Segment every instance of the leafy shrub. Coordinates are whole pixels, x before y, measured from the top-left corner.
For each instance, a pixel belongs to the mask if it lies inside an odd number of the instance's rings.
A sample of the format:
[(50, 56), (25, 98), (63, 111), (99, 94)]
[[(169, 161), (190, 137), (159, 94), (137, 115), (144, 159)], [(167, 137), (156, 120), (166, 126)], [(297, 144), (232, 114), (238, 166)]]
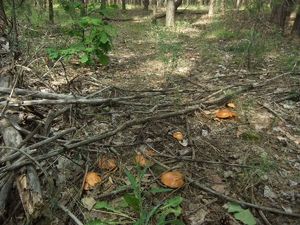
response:
[[(50, 48), (47, 50), (48, 54), (51, 59), (56, 60), (61, 57), (67, 59), (69, 59), (75, 56), (79, 58), (80, 62), (84, 64), (91, 64), (98, 60), (102, 64), (106, 65), (109, 61), (107, 54), (111, 49), (112, 45), (112, 38), (116, 36), (116, 32), (115, 28), (108, 24), (103, 20), (91, 15), (97, 13), (104, 17), (105, 13), (105, 9), (101, 9), (97, 7), (92, 5), (88, 7), (87, 12), (83, 12), (84, 8), (82, 8), (82, 4), (75, 3), (71, 3), (66, 1), (61, 0), (61, 3), (64, 9), (71, 15), (73, 21), (71, 25), (71, 28), (68, 33), (70, 37), (74, 37), (75, 43), (71, 44), (66, 48), (60, 49), (54, 48)], [(81, 16), (85, 14), (87, 16)]]

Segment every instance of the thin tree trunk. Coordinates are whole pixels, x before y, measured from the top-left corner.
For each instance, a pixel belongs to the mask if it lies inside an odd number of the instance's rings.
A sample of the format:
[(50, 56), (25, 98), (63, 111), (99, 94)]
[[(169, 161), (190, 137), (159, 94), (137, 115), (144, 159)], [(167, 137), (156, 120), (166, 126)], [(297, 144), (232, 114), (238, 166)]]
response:
[(149, 7), (149, 0), (144, 0), (142, 1), (144, 6), (144, 10), (148, 11)]
[(53, 4), (53, 0), (49, 0), (49, 20), (51, 24), (54, 24), (54, 13)]
[(292, 33), (295, 34), (300, 37), (300, 7), (297, 12), (296, 16), (292, 29)]
[(1, 37), (4, 33), (6, 27), (8, 23), (7, 24), (7, 19), (4, 8), (3, 0), (0, 0), (0, 35)]
[(122, 0), (122, 10), (126, 10), (126, 0)]
[(174, 0), (167, 0), (166, 15), (166, 26), (169, 27), (175, 26), (175, 4)]
[(18, 31), (17, 22), (16, 7), (16, 3), (15, 1), (17, 0), (12, 0), (12, 16), (13, 32), (13, 50), (15, 54), (15, 58), (18, 58), (19, 53), (20, 55), (19, 48)]
[(222, 15), (225, 15), (225, 0), (221, 0), (221, 11)]
[(284, 30), (286, 21), (290, 14), (292, 8), (295, 3), (295, 1), (293, 0), (282, 0), (279, 2), (274, 2), (274, 4), (272, 6), (271, 19), (270, 17), (271, 22), (272, 22), (280, 27), (284, 33)]
[(208, 16), (211, 17), (214, 15), (215, 5), (215, 0), (210, 0), (210, 2)]
[(177, 11), (178, 7), (182, 4), (182, 0), (175, 0), (175, 11)]
[(157, 11), (157, 0), (152, 0), (152, 11), (153, 15), (155, 15)]
[(238, 9), (239, 10), (243, 1), (241, 0), (236, 0), (236, 9)]
[(101, 9), (105, 9), (106, 8), (107, 0), (101, 0)]

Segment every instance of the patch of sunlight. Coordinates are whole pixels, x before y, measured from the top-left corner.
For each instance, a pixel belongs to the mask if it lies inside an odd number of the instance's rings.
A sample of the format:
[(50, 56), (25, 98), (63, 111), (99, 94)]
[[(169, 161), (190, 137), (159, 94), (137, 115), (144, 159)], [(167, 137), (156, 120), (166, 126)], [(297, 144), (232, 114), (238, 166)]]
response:
[(193, 68), (195, 67), (195, 63), (194, 61), (186, 60), (180, 60), (177, 65), (177, 67), (175, 71), (176, 74), (183, 76), (187, 76), (191, 73), (192, 69)]
[(140, 65), (139, 69), (144, 72), (149, 72), (147, 73), (155, 74), (159, 77), (161, 76), (162, 72), (164, 69), (165, 65), (162, 61), (155, 59), (153, 60), (148, 60)]
[(206, 15), (205, 15), (203, 16), (202, 16), (191, 25), (196, 26), (205, 26), (211, 24), (213, 21), (211, 18)]
[(186, 66), (180, 66), (182, 67), (178, 67), (177, 70), (178, 73), (183, 75), (188, 73), (190, 71), (190, 67)]
[(216, 39), (217, 37), (215, 33), (210, 33), (212, 34), (208, 34), (206, 35), (206, 39)]

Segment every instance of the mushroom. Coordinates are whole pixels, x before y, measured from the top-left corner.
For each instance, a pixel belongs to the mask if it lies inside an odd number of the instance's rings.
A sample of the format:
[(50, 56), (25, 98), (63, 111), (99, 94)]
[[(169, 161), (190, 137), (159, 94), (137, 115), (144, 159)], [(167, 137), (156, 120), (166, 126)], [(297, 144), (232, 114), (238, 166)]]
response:
[(175, 188), (173, 189), (180, 188), (185, 184), (184, 177), (184, 176), (181, 172), (177, 171), (170, 171), (162, 174), (160, 178), (161, 182), (166, 186), (170, 188)]

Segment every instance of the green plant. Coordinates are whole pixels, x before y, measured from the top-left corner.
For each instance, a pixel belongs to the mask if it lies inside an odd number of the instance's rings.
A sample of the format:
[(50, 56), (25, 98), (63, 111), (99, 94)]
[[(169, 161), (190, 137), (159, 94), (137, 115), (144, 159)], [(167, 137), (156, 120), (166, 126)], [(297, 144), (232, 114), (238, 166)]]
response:
[(70, 14), (73, 14), (72, 19), (73, 20), (69, 34), (72, 37), (74, 37), (74, 43), (69, 45), (67, 48), (62, 48), (58, 49), (54, 48), (48, 48), (47, 51), (50, 58), (54, 60), (61, 58), (69, 59), (75, 56), (79, 58), (80, 62), (84, 64), (92, 64), (97, 60), (104, 65), (109, 63), (109, 59), (107, 53), (111, 50), (112, 44), (112, 38), (116, 35), (116, 31), (113, 27), (102, 20), (102, 19), (92, 16), (92, 13), (98, 13), (103, 16), (105, 15), (105, 9), (99, 9), (95, 7), (89, 6), (87, 11), (86, 16), (81, 16), (85, 13), (82, 13), (82, 4), (76, 3), (70, 4), (64, 3), (63, 6), (66, 11)]
[(249, 209), (243, 209), (239, 204), (230, 202), (227, 204), (228, 208), (228, 212), (233, 214), (235, 218), (236, 219), (242, 222), (247, 225), (255, 225), (256, 223), (255, 217), (253, 215)]
[[(181, 196), (176, 196), (170, 199), (164, 201), (160, 201), (158, 204), (154, 205), (148, 203), (149, 197), (154, 195), (171, 191), (171, 189), (161, 188), (152, 188), (149, 190), (144, 190), (142, 186), (142, 181), (145, 174), (147, 168), (142, 169), (138, 167), (136, 177), (130, 172), (126, 170), (126, 174), (132, 188), (132, 192), (124, 195), (122, 203), (119, 204), (118, 207), (114, 207), (107, 202), (103, 201), (97, 202), (94, 208), (98, 210), (104, 210), (113, 213), (118, 216), (128, 219), (132, 222), (129, 223), (136, 225), (142, 225), (153, 224), (153, 219), (155, 222), (155, 224), (159, 225), (176, 224), (181, 225), (185, 224), (178, 218), (182, 213), (182, 210), (180, 206), (183, 200)], [(121, 223), (116, 220), (95, 219), (86, 224), (89, 225), (96, 225), (117, 224)], [(135, 218), (129, 216), (132, 212), (138, 216)], [(128, 212), (125, 213), (126, 208)]]
[(182, 54), (183, 50), (183, 44), (181, 40), (180, 42), (179, 34), (165, 27), (164, 27), (157, 25), (152, 27), (154, 28), (149, 33), (149, 37), (153, 38), (156, 43), (158, 50), (158, 54), (159, 54), (158, 58), (167, 65), (168, 65), (172, 68), (170, 69), (175, 69), (177, 65), (179, 59)]
[[(138, 168), (138, 175), (137, 179), (128, 171), (125, 172), (130, 182), (133, 192), (129, 194), (124, 195), (124, 199), (131, 208), (139, 214), (139, 218), (137, 220), (134, 224), (137, 225), (145, 225), (149, 224), (152, 218), (157, 215), (157, 225), (174, 224), (185, 224), (177, 218), (181, 213), (181, 209), (180, 205), (183, 199), (181, 197), (177, 196), (173, 198), (166, 201), (166, 202), (162, 201), (153, 207), (147, 207), (145, 199), (146, 191), (143, 192), (141, 186), (141, 181), (145, 173), (146, 169), (140, 170), (142, 169)], [(159, 189), (156, 188), (149, 191), (151, 193), (156, 193), (165, 192), (171, 190), (165, 188)], [(172, 215), (175, 217), (171, 220), (168, 220), (166, 216)]]
[(251, 161), (247, 163), (252, 167), (244, 171), (246, 172), (242, 174), (243, 183), (247, 185), (250, 184), (256, 184), (260, 182), (265, 179), (268, 174), (277, 169), (276, 163), (272, 160), (266, 152), (262, 152), (257, 158), (251, 158)]

